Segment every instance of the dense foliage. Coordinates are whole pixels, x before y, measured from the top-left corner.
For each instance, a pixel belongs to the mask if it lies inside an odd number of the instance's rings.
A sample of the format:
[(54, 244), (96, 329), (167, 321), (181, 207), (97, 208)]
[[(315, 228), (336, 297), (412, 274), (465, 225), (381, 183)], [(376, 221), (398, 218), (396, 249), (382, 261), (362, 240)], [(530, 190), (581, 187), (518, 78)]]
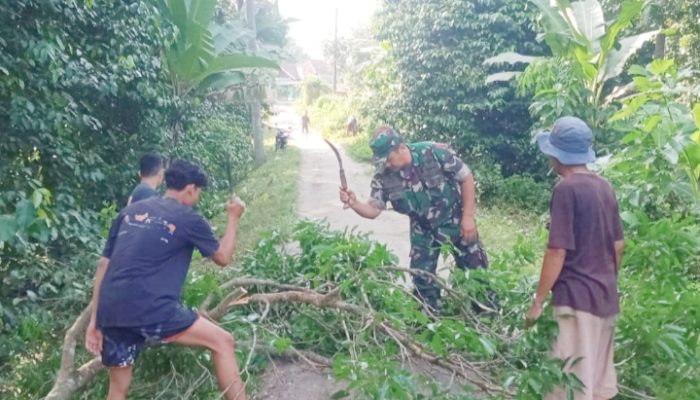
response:
[(486, 1), (451, 0), (447, 1), (414, 1), (388, 2), (379, 14), (377, 22), (377, 39), (382, 42), (392, 63), (394, 90), (386, 94), (388, 98), (381, 98), (385, 93), (379, 91), (370, 107), (376, 118), (395, 125), (411, 138), (436, 140), (449, 142), (474, 164), (492, 161), (500, 164), (505, 175), (528, 171), (541, 173), (541, 165), (529, 145), (529, 127), (531, 123), (527, 111), (528, 101), (517, 97), (513, 89), (507, 85), (487, 85), (484, 80), (488, 68), (482, 64), (486, 58), (503, 51), (515, 51), (542, 55), (545, 50), (535, 39), (536, 34), (530, 27), (536, 16), (533, 8), (527, 8), (525, 2), (508, 0)]
[[(241, 180), (249, 169), (251, 148), (246, 106), (239, 104), (206, 100), (198, 92), (184, 93), (176, 89), (164, 55), (180, 37), (163, 3), (156, 1), (78, 1), (21, 0), (0, 3), (0, 200), (0, 362), (2, 369), (11, 368), (8, 359), (26, 351), (27, 335), (50, 335), (53, 328), (63, 329), (65, 311), (73, 316), (74, 307), (83, 305), (90, 292), (95, 258), (112, 215), (124, 204), (138, 177), (138, 159), (144, 152), (155, 151), (170, 156), (181, 156), (200, 161), (211, 172), (214, 189), (225, 189)], [(173, 116), (177, 116), (179, 140), (173, 143)], [(202, 205), (205, 212), (216, 198), (206, 198)], [(243, 62), (263, 62), (252, 58)]]
[(621, 283), (623, 313), (620, 322), (620, 358), (634, 357), (629, 364), (622, 367), (624, 381), (641, 387), (658, 395), (662, 393), (679, 398), (687, 397), (700, 390), (698, 359), (700, 352), (700, 327), (696, 312), (700, 299), (698, 284), (700, 277), (700, 170), (700, 105), (696, 104), (693, 112), (684, 98), (678, 96), (684, 86), (684, 79), (671, 60), (656, 60), (646, 68), (637, 66), (630, 69), (641, 91), (624, 102), (625, 106), (610, 119), (611, 129), (627, 133), (613, 148), (609, 164), (602, 171), (616, 185), (630, 244)]
[[(700, 207), (700, 106), (696, 103), (700, 94), (692, 72), (688, 69), (679, 69), (673, 59), (656, 59), (646, 66), (632, 65), (626, 71), (636, 90), (617, 103), (614, 97), (616, 88), (597, 78), (613, 70), (604, 66), (609, 63), (622, 67), (629, 54), (618, 56), (634, 49), (630, 44), (615, 48), (616, 41), (642, 16), (643, 1), (628, 0), (621, 3), (619, 12), (599, 38), (602, 47), (590, 46), (590, 38), (562, 34), (559, 10), (565, 8), (565, 2), (558, 2), (560, 9), (543, 7), (543, 32), (548, 38), (555, 58), (538, 62), (529, 67), (521, 79), (521, 86), (534, 88), (535, 101), (530, 109), (534, 120), (545, 126), (561, 115), (577, 115), (588, 120), (596, 132), (597, 149), (600, 155), (609, 154), (599, 160), (598, 167), (616, 189), (625, 226), (628, 246), (620, 274), (621, 312), (617, 342), (617, 359), (628, 360), (619, 366), (618, 373), (623, 384), (653, 395), (671, 398), (690, 398), (699, 391), (698, 358), (700, 351), (700, 330), (694, 310), (700, 299), (697, 289), (700, 276)], [(589, 16), (601, 7), (592, 0), (579, 10)], [(591, 49), (602, 52), (597, 57)]]
[(203, 194), (198, 206), (208, 218), (214, 216), (221, 210), (215, 205), (224, 203), (232, 188), (243, 180), (252, 167), (253, 162), (252, 153), (252, 145), (249, 134), (250, 130), (250, 121), (243, 104), (225, 104), (209, 101), (205, 101), (185, 116), (183, 125), (186, 133), (174, 153), (176, 157), (194, 160), (206, 170), (210, 176), (210, 187)]
[[(172, 26), (162, 21), (155, 6), (140, 2), (106, 2), (94, 7), (81, 2), (17, 1), (0, 5), (0, 66), (0, 133), (0, 212), (2, 223), (0, 238), (1, 319), (3, 332), (13, 331), (21, 321), (22, 310), (40, 299), (58, 296), (64, 286), (69, 284), (71, 297), (86, 289), (91, 268), (74, 256), (93, 250), (99, 243), (100, 209), (115, 203), (122, 204), (138, 175), (137, 161), (142, 151), (159, 151), (168, 132), (167, 117), (171, 99), (160, 56), (163, 46), (175, 36)], [(2, 345), (4, 359), (14, 347)]]
[(331, 90), (317, 75), (308, 75), (301, 84), (301, 94), (300, 103), (297, 108), (299, 108), (302, 113), (306, 111), (306, 108), (318, 100), (321, 96), (330, 92)]

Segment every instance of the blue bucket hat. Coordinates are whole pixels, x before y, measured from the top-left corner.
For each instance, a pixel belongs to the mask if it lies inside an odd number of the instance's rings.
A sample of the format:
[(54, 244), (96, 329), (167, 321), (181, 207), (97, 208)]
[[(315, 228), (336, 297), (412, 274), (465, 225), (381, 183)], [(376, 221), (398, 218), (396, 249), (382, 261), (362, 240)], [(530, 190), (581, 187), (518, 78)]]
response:
[(592, 140), (592, 132), (589, 126), (579, 118), (567, 116), (557, 120), (552, 128), (551, 132), (544, 132), (537, 135), (537, 140), (540, 150), (545, 154), (554, 157), (563, 165), (580, 165), (590, 163), (596, 160), (596, 155), (591, 146)]

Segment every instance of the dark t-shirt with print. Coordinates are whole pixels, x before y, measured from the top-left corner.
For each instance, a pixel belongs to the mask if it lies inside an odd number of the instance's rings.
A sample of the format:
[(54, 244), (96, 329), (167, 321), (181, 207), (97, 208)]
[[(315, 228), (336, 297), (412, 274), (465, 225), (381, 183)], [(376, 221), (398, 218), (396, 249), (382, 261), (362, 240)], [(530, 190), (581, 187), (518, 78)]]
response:
[(560, 181), (554, 189), (550, 206), (551, 220), (548, 247), (566, 249), (566, 257), (562, 271), (553, 288), (553, 306), (567, 306), (602, 317), (612, 316), (619, 312), (619, 304), (617, 288), (617, 267), (615, 257), (614, 242), (624, 239), (618, 207), (611, 185), (604, 179), (592, 173), (576, 173)]
[(179, 308), (181, 292), (195, 247), (205, 257), (210, 257), (217, 251), (219, 244), (206, 220), (190, 207), (182, 205), (172, 198), (154, 197), (131, 204), (121, 211), (113, 223), (102, 255), (110, 260), (100, 289), (96, 323), (100, 327), (134, 327), (155, 324), (168, 320)]
[(131, 194), (129, 198), (130, 204), (139, 201), (147, 199), (151, 197), (159, 196), (158, 192), (146, 183), (139, 183), (134, 189)]

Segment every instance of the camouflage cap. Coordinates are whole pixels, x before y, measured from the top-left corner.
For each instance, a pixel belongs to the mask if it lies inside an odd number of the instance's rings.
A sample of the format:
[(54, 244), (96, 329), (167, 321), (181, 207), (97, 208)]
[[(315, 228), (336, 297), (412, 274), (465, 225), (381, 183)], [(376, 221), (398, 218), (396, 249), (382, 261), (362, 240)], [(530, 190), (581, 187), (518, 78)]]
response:
[(404, 142), (403, 138), (391, 128), (387, 127), (384, 129), (380, 128), (380, 129), (370, 144), (373, 155), (373, 163), (378, 170), (383, 169), (387, 160), (387, 158), (392, 151), (398, 148), (400, 144)]

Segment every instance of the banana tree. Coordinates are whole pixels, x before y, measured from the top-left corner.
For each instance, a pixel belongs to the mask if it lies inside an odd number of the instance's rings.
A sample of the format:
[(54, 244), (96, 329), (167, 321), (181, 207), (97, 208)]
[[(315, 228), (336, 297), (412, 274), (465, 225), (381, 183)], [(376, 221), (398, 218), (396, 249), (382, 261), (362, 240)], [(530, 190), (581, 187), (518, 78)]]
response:
[[(184, 96), (198, 88), (202, 82), (219, 74), (223, 74), (233, 71), (244, 71), (251, 68), (278, 68), (277, 62), (267, 58), (245, 54), (239, 50), (244, 48), (235, 44), (247, 39), (251, 34), (241, 25), (236, 25), (234, 21), (223, 25), (214, 24), (213, 19), (217, 0), (167, 0), (167, 6), (173, 21), (178, 28), (179, 32), (177, 39), (167, 51), (166, 57), (173, 85), (177, 95)], [(233, 83), (230, 79), (219, 79), (218, 81), (228, 84)]]
[[(177, 38), (166, 52), (166, 59), (175, 97), (182, 100), (193, 93), (210, 92), (221, 92), (233, 86), (244, 84), (247, 80), (249, 70), (256, 68), (278, 68), (277, 63), (269, 58), (245, 54), (243, 43), (255, 35), (234, 21), (222, 25), (214, 23), (214, 16), (217, 0), (166, 0), (166, 8), (179, 31)], [(173, 132), (173, 144), (178, 144), (181, 128), (181, 114), (176, 111), (170, 121)]]
[[(538, 7), (541, 13), (540, 18), (544, 31), (539, 37), (547, 43), (551, 50), (553, 59), (568, 61), (573, 64), (578, 75), (583, 81), (590, 94), (588, 101), (595, 106), (600, 104), (605, 83), (621, 74), (626, 63), (644, 44), (655, 37), (660, 31), (654, 30), (631, 36), (619, 38), (621, 32), (629, 26), (640, 15), (644, 5), (643, 0), (625, 0), (622, 4), (617, 19), (608, 25), (605, 20), (602, 7), (598, 0), (584, 0), (572, 2), (568, 0), (527, 0)], [(485, 60), (486, 65), (523, 63), (528, 64), (539, 59), (510, 52), (499, 55)], [(508, 71), (490, 75), (486, 83), (509, 80), (522, 73), (517, 71)]]

